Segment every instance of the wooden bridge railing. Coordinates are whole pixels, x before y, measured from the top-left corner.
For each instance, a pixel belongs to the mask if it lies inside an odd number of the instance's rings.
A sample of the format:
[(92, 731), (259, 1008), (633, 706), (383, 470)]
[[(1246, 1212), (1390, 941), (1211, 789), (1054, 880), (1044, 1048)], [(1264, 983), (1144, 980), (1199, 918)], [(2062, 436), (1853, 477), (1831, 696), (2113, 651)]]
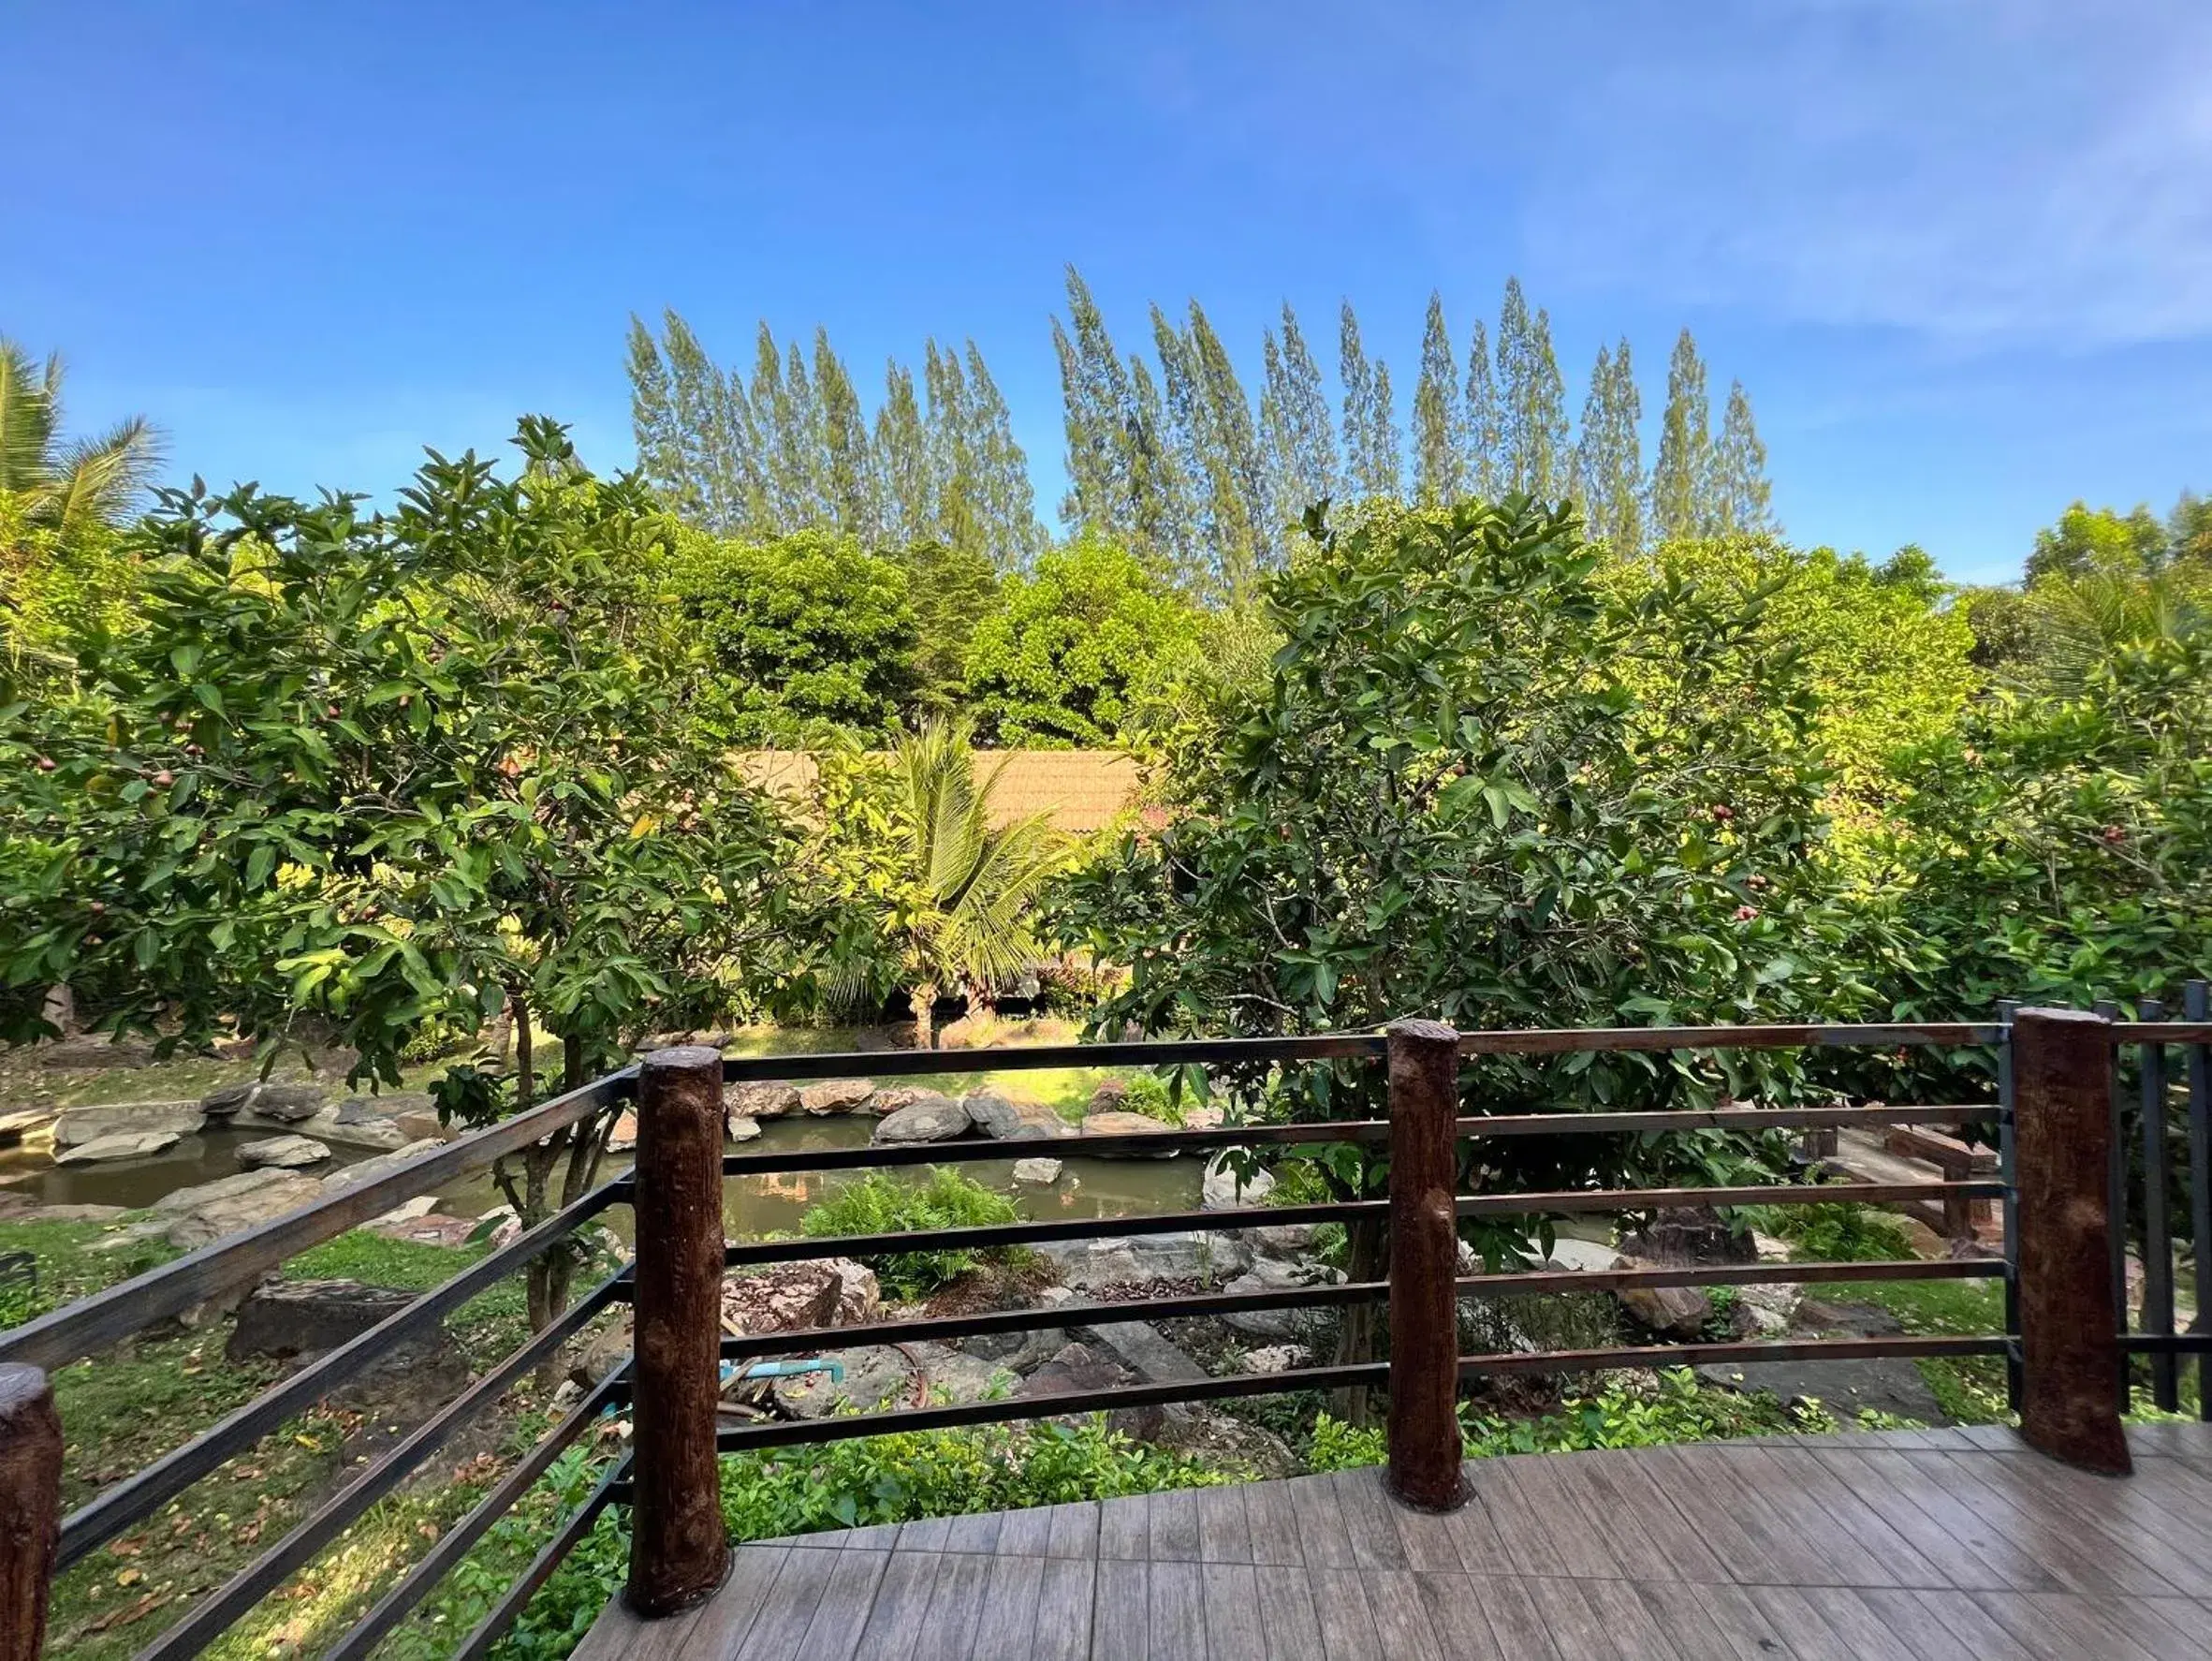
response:
[[(1387, 1066), (1388, 1118), (1292, 1124), (1235, 1124), (1081, 1139), (1084, 1154), (1171, 1153), (1320, 1142), (1384, 1142), (1392, 1157), (1387, 1198), (1102, 1219), (1054, 1220), (874, 1236), (725, 1242), (720, 1191), (729, 1176), (1008, 1159), (1009, 1143), (963, 1141), (818, 1152), (723, 1154), (721, 1098), (726, 1082), (973, 1071), (975, 1053), (930, 1051), (725, 1059), (713, 1050), (672, 1050), (286, 1216), (0, 1336), (0, 1661), (34, 1661), (41, 1639), (37, 1587), (363, 1370), (366, 1364), (620, 1202), (636, 1210), (637, 1257), (439, 1410), (140, 1653), (143, 1658), (193, 1655), (318, 1552), (519, 1378), (617, 1302), (635, 1304), (635, 1352), (555, 1426), (325, 1654), (365, 1657), (604, 1412), (627, 1404), (635, 1420), (631, 1456), (614, 1463), (458, 1651), (482, 1655), (611, 1503), (633, 1507), (629, 1601), (648, 1615), (686, 1608), (712, 1591), (726, 1557), (715, 1463), (718, 1453), (974, 1423), (1308, 1389), (1379, 1385), (1386, 1389), (1390, 1488), (1405, 1504), (1446, 1509), (1461, 1499), (1458, 1393), (1486, 1374), (1793, 1359), (1986, 1355), (2005, 1357), (2026, 1438), (2055, 1457), (2102, 1471), (2128, 1468), (2119, 1429), (2129, 1355), (2146, 1353), (2156, 1400), (2175, 1401), (2182, 1359), (2198, 1356), (2201, 1398), (2212, 1337), (2175, 1333), (2168, 1194), (2174, 1169), (2166, 1048), (2186, 1048), (2189, 1209), (2198, 1242), (2212, 1235), (2212, 1029), (2203, 983), (2191, 983), (2182, 1022), (2004, 1007), (1997, 1022), (1458, 1032), (1414, 1021), (1380, 1034), (1027, 1047), (989, 1051), (991, 1072), (1079, 1066), (1261, 1066), (1342, 1060)], [(640, 1125), (636, 1167), (59, 1521), (52, 1515), (56, 1430), (41, 1374), (253, 1280), (295, 1254), (534, 1141), (636, 1099)], [(1384, 1223), (1389, 1258), (1385, 1278), (1249, 1294), (1219, 1292), (723, 1338), (719, 1286), (727, 1266), (903, 1251), (964, 1249), (1312, 1222)], [(1392, 1346), (1387, 1360), (720, 1429), (720, 1362), (871, 1343), (943, 1341), (1117, 1320), (1388, 1303)], [(2003, 1201), (2005, 1257), (1457, 1274), (1459, 1218), (1619, 1213), (1665, 1207), (1944, 1198)], [(1787, 1108), (1462, 1116), (1458, 1079), (1463, 1056), (1911, 1046), (1996, 1047), (2000, 1100), (1982, 1106)], [(1504, 1354), (1458, 1354), (1458, 1299), (1648, 1287), (2002, 1277), (2004, 1330), (1982, 1335), (1725, 1342)], [(1486, 1139), (1543, 1136), (1995, 1122), (2000, 1169), (1994, 1180), (1462, 1193), (1460, 1149)], [(2141, 1332), (2131, 1332), (2117, 1266), (2130, 1215), (2138, 1218), (2146, 1272)], [(2117, 1088), (2117, 1051), (2138, 1050), (2142, 1108), (2131, 1126)], [(2131, 1170), (2141, 1164), (2144, 1199), (2131, 1211)]]

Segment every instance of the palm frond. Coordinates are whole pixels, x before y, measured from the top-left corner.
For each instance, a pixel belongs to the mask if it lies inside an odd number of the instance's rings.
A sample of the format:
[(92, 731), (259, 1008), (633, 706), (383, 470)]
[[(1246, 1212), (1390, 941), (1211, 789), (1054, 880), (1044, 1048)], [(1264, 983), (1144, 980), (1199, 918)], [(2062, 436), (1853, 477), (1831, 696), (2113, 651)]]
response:
[(41, 373), (27, 350), (14, 341), (0, 336), (0, 490), (20, 492), (37, 492), (51, 484), (51, 451), (60, 417), (59, 387), (63, 370), (59, 356), (50, 357)]
[(132, 417), (95, 437), (78, 441), (65, 451), (55, 477), (55, 522), (66, 535), (93, 523), (114, 523), (128, 516), (163, 460), (164, 447), (159, 434), (142, 417)]

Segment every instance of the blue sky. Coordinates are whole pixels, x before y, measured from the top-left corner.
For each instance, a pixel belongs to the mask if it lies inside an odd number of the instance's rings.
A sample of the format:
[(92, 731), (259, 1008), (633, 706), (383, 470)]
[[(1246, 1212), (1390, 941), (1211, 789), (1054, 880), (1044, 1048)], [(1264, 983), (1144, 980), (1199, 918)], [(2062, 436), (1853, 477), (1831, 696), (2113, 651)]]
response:
[(631, 456), (621, 342), (628, 314), (676, 306), (720, 358), (747, 357), (756, 318), (785, 334), (822, 324), (871, 390), (886, 353), (916, 360), (925, 334), (977, 340), (1011, 402), (1048, 521), (1062, 487), (1059, 390), (1047, 331), (1067, 260), (1084, 270), (1125, 347), (1139, 343), (1148, 301), (1199, 298), (1256, 385), (1260, 330), (1287, 298), (1332, 363), (1336, 301), (1347, 295), (1408, 399), (1427, 294), (1440, 288), (1458, 338), (1515, 272), (1551, 316), (1574, 409), (1601, 340), (1633, 340), (1654, 430), (1668, 345), (1689, 324), (1718, 383), (1744, 379), (1770, 451), (1778, 510), (1795, 538), (1881, 552), (1916, 539), (1961, 580), (2012, 576), (2034, 533), (2073, 497), (2165, 507), (2183, 485), (2212, 490), (2212, 7), (2200, 0), (1562, 0), (1545, 5), (1075, 4), (974, 7), (84, 4), (7, 8), (0, 152), (11, 155), (11, 247), (0, 260), (0, 332), (67, 356), (78, 425), (143, 410), (170, 431), (176, 470), (301, 492), (320, 483), (387, 493), (421, 449), (496, 446), (525, 409), (565, 419), (600, 465)]

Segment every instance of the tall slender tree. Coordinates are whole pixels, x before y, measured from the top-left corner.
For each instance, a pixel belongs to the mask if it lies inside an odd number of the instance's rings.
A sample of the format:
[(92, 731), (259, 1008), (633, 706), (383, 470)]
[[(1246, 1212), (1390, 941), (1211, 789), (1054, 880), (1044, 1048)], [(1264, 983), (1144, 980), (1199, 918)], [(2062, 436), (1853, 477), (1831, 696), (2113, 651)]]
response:
[(1509, 277), (1502, 308), (1498, 345), (1502, 481), (1506, 489), (1547, 499), (1560, 493), (1566, 486), (1567, 439), (1563, 385), (1551, 341), (1547, 313), (1540, 309), (1531, 316), (1516, 277)]
[[(1196, 374), (1209, 435), (1209, 487), (1223, 496), (1221, 515), (1226, 528), (1216, 543), (1215, 562), (1222, 593), (1233, 602), (1248, 593), (1258, 570), (1275, 563), (1281, 542), (1280, 527), (1274, 525), (1251, 401), (1226, 350), (1196, 300), (1190, 302), (1188, 337), (1192, 366)], [(1221, 481), (1211, 482), (1216, 470)]]
[(1651, 534), (1663, 541), (1707, 535), (1713, 522), (1707, 506), (1711, 461), (1710, 416), (1706, 369), (1690, 331), (1685, 327), (1679, 333), (1670, 360), (1666, 403), (1663, 412), (1659, 447), (1650, 486)]
[(1398, 496), (1401, 483), (1400, 438), (1396, 425), (1387, 366), (1366, 356), (1354, 309), (1346, 300), (1340, 309), (1340, 378), (1343, 390), (1343, 425), (1346, 474), (1353, 493), (1364, 498)]
[(1710, 529), (1718, 534), (1767, 532), (1776, 528), (1771, 507), (1771, 486), (1766, 475), (1766, 450), (1757, 434), (1749, 401), (1740, 380), (1732, 382), (1719, 439), (1712, 451), (1711, 477), (1707, 491)]
[(1645, 488), (1640, 455), (1640, 394), (1634, 381), (1630, 345), (1623, 337), (1616, 349), (1600, 348), (1584, 407), (1574, 459), (1573, 494), (1582, 507), (1591, 539), (1604, 541), (1620, 558), (1634, 558), (1642, 551)]
[(875, 468), (884, 489), (886, 536), (896, 545), (908, 547), (937, 536), (924, 420), (911, 371), (895, 360), (886, 360), (886, 393), (874, 422)]
[(1159, 578), (1180, 585), (1188, 582), (1202, 557), (1196, 541), (1195, 487), (1180, 464), (1160, 388), (1140, 356), (1133, 352), (1126, 366), (1131, 403), (1122, 432), (1131, 512), (1127, 538), (1137, 555)]
[(1461, 403), (1458, 366), (1451, 347), (1440, 294), (1431, 290), (1425, 325), (1420, 372), (1414, 400), (1414, 477), (1416, 499), (1426, 505), (1452, 502), (1466, 493), (1466, 423)]
[(861, 403), (844, 364), (831, 347), (826, 328), (817, 327), (814, 344), (814, 382), (821, 426), (825, 504), (836, 527), (871, 544), (882, 541), (884, 515), (877, 475)]
[(1055, 316), (1052, 327), (1062, 383), (1068, 492), (1061, 507), (1062, 517), (1072, 529), (1087, 525), (1125, 534), (1133, 529), (1133, 495), (1129, 475), (1129, 422), (1135, 412), (1131, 382), (1100, 311), (1080, 273), (1071, 263), (1065, 272), (1069, 316), (1065, 326)]
[(1340, 493), (1341, 484), (1336, 433), (1323, 379), (1291, 305), (1282, 306), (1280, 348), (1267, 383), (1267, 395), (1272, 401), (1271, 465), (1280, 479), (1274, 490), (1280, 509), (1290, 509), (1284, 522), (1296, 522), (1309, 506)]
[(968, 422), (977, 484), (977, 516), (987, 528), (988, 551), (999, 569), (1024, 569), (1047, 545), (1042, 525), (1038, 522), (1025, 452), (1013, 435), (1010, 410), (974, 338), (965, 346)]
[(979, 467), (974, 448), (965, 374), (958, 351), (941, 348), (933, 338), (926, 342), (924, 375), (928, 403), (925, 431), (937, 537), (956, 548), (973, 548), (983, 543), (988, 531), (977, 509)]
[(687, 519), (700, 519), (696, 484), (684, 463), (667, 370), (652, 331), (633, 312), (626, 345), (626, 364), (632, 390), (632, 418), (640, 470), (677, 512)]
[(743, 453), (748, 434), (730, 430), (723, 376), (684, 320), (671, 309), (665, 314), (663, 334), (675, 433), (681, 456), (680, 471), (687, 488), (678, 492), (678, 509), (721, 534), (730, 534), (743, 526), (746, 500), (744, 478), (751, 458)]
[(1463, 470), (1472, 494), (1485, 501), (1494, 500), (1501, 492), (1502, 473), (1501, 463), (1502, 436), (1487, 331), (1480, 316), (1473, 323), (1471, 335), (1463, 410), (1466, 450)]

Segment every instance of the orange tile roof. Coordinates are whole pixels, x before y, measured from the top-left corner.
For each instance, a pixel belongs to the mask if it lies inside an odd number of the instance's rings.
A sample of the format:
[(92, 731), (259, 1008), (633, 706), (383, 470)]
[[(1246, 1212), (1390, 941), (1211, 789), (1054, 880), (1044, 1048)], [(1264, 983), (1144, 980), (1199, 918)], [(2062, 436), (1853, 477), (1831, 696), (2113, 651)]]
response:
[[(990, 783), (991, 817), (994, 825), (1045, 812), (1055, 829), (1069, 834), (1087, 834), (1103, 830), (1136, 805), (1144, 781), (1142, 767), (1132, 757), (1117, 751), (977, 750), (975, 754), (978, 780)], [(817, 776), (817, 762), (810, 753), (796, 751), (748, 751), (732, 758), (743, 777), (773, 797), (786, 798), (806, 794)]]

